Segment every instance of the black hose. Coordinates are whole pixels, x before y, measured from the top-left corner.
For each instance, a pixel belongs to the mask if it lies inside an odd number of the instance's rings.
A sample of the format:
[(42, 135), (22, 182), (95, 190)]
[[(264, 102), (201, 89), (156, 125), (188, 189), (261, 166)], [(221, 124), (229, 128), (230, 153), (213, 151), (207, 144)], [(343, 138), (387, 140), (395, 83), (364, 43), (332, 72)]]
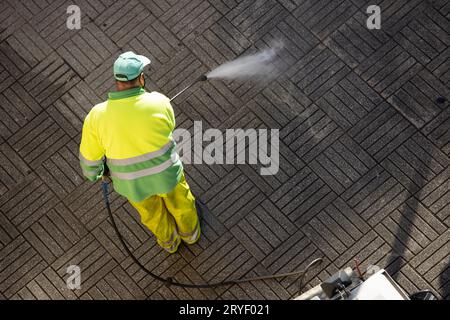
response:
[(314, 260), (303, 270), (294, 272), (249, 278), (231, 280), (206, 284), (193, 284), (177, 282), (176, 280), (171, 277), (165, 278), (158, 276), (141, 264), (131, 251), (119, 231), (112, 213), (110, 206), (108, 194), (108, 185), (107, 178), (102, 177), (102, 187), (104, 202), (114, 229), (116, 234), (126, 251), (135, 263), (146, 273), (156, 280), (163, 282), (167, 286), (174, 286), (186, 288), (212, 288), (222, 286), (234, 285), (240, 283), (257, 281), (269, 279), (282, 278), (288, 276), (301, 275), (302, 280), (309, 269), (314, 266), (322, 263), (323, 259), (319, 258)]

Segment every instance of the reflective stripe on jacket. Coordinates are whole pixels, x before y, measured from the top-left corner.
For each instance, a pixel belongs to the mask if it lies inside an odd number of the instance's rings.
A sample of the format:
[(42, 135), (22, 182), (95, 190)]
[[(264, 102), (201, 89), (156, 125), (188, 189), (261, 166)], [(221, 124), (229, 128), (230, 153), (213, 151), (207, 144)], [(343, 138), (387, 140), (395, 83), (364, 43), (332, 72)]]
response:
[(84, 122), (80, 147), (80, 162), (83, 173), (89, 180), (95, 181), (103, 175), (105, 157), (108, 165), (116, 192), (136, 202), (141, 201), (152, 195), (168, 193), (173, 189), (181, 178), (182, 170), (182, 163), (176, 151), (176, 145), (172, 137), (172, 133), (175, 127), (175, 120), (173, 110), (167, 97), (156, 92), (148, 93), (139, 87), (119, 92), (110, 92), (108, 100), (93, 107), (86, 117)]

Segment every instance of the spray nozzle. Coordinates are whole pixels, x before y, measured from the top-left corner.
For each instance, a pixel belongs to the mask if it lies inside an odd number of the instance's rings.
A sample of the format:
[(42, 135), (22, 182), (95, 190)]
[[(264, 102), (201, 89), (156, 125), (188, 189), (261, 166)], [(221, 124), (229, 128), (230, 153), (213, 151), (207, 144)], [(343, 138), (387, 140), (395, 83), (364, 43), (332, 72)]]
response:
[(209, 78), (205, 75), (202, 75), (199, 77), (192, 83), (186, 87), (181, 91), (175, 95), (175, 96), (170, 99), (170, 101), (174, 100), (174, 99), (185, 91), (193, 85), (198, 82), (205, 81)]
[(208, 79), (206, 75), (201, 75), (196, 81), (196, 82), (205, 81)]

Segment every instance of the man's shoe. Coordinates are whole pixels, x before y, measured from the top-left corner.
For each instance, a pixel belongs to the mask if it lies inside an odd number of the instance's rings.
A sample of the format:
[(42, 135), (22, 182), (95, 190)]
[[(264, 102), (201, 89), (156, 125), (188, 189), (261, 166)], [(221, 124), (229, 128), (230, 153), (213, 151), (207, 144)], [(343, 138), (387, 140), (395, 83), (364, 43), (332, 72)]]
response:
[(199, 240), (201, 233), (200, 222), (199, 222), (195, 231), (190, 237), (186, 237), (181, 236), (181, 238), (186, 244), (190, 245), (194, 244)]
[(175, 242), (170, 248), (166, 248), (162, 247), (164, 250), (171, 254), (175, 253), (178, 249), (179, 246), (181, 242), (181, 239), (178, 235)]

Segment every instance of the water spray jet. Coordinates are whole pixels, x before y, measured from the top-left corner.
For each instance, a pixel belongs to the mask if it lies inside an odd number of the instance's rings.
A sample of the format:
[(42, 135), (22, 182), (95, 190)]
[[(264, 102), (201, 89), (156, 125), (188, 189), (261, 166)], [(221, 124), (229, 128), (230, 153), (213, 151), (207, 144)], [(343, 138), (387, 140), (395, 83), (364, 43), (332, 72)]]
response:
[(207, 73), (199, 77), (192, 83), (186, 87), (170, 99), (171, 102), (173, 100), (195, 84), (210, 79), (223, 79), (227, 80), (238, 79), (267, 79), (277, 75), (275, 66), (270, 63), (275, 60), (277, 52), (283, 47), (282, 43), (277, 43), (274, 47), (266, 49), (255, 54), (243, 56), (220, 65)]

